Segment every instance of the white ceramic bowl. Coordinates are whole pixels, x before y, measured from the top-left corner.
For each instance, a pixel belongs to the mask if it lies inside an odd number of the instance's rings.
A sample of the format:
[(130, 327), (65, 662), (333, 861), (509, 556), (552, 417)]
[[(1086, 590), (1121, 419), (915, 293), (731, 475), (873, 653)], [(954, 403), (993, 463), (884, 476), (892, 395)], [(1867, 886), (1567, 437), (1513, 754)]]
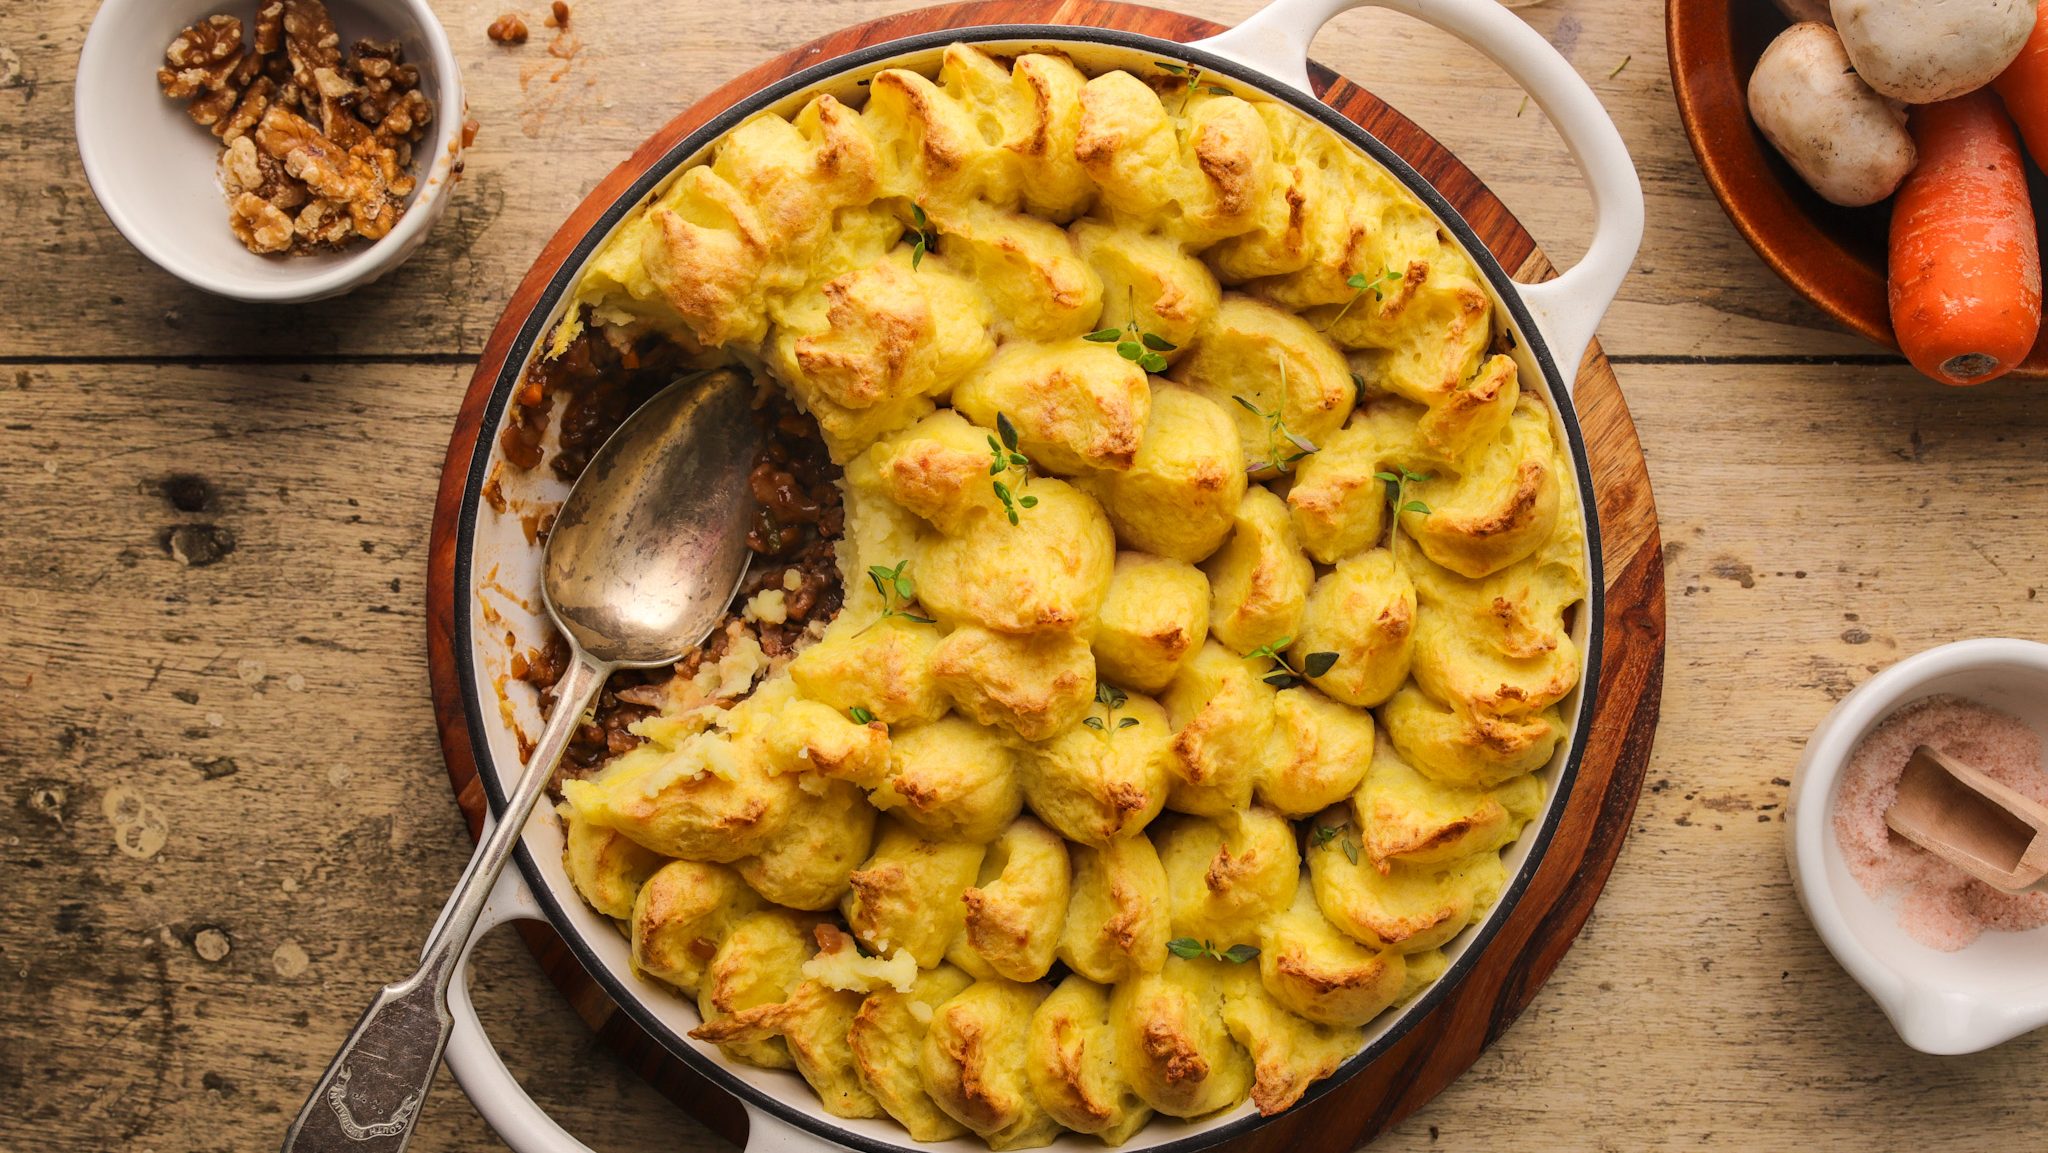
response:
[(2017, 933), (1989, 932), (1957, 953), (1944, 953), (1914, 942), (1898, 925), (1895, 904), (1870, 898), (1847, 869), (1833, 826), (1837, 778), (1855, 748), (1874, 727), (1906, 705), (1933, 695), (1956, 695), (2017, 715), (2048, 739), (2048, 645), (2013, 639), (1976, 639), (1940, 646), (1896, 663), (1845, 697), (1814, 731), (1792, 781), (1787, 847), (1793, 880), (1802, 905), (1834, 957), (1874, 999), (1909, 1046), (1936, 1055), (1975, 1053), (2048, 1023), (2048, 928)]
[(164, 98), (154, 77), (167, 45), (180, 30), (215, 12), (252, 22), (258, 0), (104, 0), (94, 20), (80, 56), (75, 99), (75, 131), (86, 174), (99, 203), (120, 232), (151, 261), (199, 289), (250, 302), (303, 302), (341, 295), (397, 267), (421, 245), (446, 205), (460, 157), (464, 103), (459, 67), (446, 36), (425, 0), (327, 0), (344, 46), (360, 38), (397, 39), (422, 74), (421, 87), (434, 101), (434, 119), (415, 152), (418, 187), (402, 219), (385, 238), (336, 252), (287, 257), (251, 254), (233, 234), (217, 170), (220, 142), (186, 115), (185, 101)]

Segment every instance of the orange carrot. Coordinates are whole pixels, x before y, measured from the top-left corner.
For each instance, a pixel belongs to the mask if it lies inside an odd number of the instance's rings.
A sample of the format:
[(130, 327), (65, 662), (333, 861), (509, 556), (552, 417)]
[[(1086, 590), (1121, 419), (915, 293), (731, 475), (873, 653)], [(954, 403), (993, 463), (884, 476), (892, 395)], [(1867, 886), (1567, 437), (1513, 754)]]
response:
[(1995, 95), (1982, 89), (1959, 98), (1913, 108), (1907, 124), (1918, 150), (1918, 163), (1898, 189), (1892, 212), (1889, 242), (1889, 299), (1892, 322), (1901, 348), (1915, 367), (1932, 378), (1956, 385), (1981, 383), (2006, 373), (2030, 352), (2039, 328), (2042, 303), (2038, 242), (2017, 135)]
[(1993, 83), (1992, 87), (2002, 98), (2007, 112), (2015, 122), (2025, 142), (2028, 153), (2043, 167), (2048, 167), (2048, 2), (2038, 8), (2035, 27), (2019, 55)]

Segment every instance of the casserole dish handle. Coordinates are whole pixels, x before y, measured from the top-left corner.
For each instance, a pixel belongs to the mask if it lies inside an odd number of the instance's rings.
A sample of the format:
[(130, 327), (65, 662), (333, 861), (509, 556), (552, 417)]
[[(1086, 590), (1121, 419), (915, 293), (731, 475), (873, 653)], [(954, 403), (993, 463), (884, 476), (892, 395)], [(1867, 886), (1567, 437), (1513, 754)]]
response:
[(1520, 286), (1520, 294), (1533, 313), (1568, 391), (1574, 384), (1577, 367), (1637, 254), (1644, 228), (1644, 206), (1640, 182), (1620, 134), (1586, 82), (1541, 34), (1495, 0), (1275, 0), (1234, 28), (1193, 46), (1250, 67), (1313, 96), (1306, 65), (1313, 36), (1335, 15), (1359, 7), (1380, 7), (1411, 16), (1451, 33), (1488, 56), (1526, 90), (1558, 130), (1591, 191), (1595, 223), (1591, 245), (1577, 264), (1548, 281)]
[[(525, 1090), (512, 1075), (485, 1032), (469, 993), (470, 953), (486, 933), (499, 925), (518, 920), (546, 921), (545, 914), (516, 868), (508, 868), (500, 875), (469, 942), (461, 952), (447, 998), (454, 1026), (444, 1054), (449, 1070), (479, 1112), (514, 1153), (592, 1153), (589, 1147), (562, 1128)], [(840, 1148), (768, 1115), (750, 1103), (743, 1102), (749, 1125), (745, 1153), (817, 1153)], [(490, 819), (483, 833), (488, 836)]]

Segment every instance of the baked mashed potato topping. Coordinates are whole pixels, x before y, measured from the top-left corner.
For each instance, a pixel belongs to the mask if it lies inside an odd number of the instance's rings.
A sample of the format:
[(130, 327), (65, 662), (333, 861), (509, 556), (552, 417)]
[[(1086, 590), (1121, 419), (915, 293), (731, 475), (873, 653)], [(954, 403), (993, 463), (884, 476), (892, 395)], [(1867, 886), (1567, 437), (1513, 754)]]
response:
[(936, 74), (878, 72), (858, 109), (821, 94), (793, 117), (755, 116), (624, 222), (586, 271), (552, 349), (589, 334), (663, 334), (706, 363), (737, 364), (774, 381), (815, 421), (844, 477), (843, 610), (791, 660), (734, 671), (752, 689), (722, 709), (693, 696), (635, 726), (645, 743), (563, 789), (570, 878), (595, 909), (623, 925), (638, 972), (696, 999), (706, 1023), (694, 1034), (742, 1061), (797, 1071), (837, 1116), (895, 1118), (920, 1142), (976, 1134), (994, 1149), (1037, 1147), (1070, 1130), (1120, 1144), (1152, 1117), (1286, 1109), (1360, 1047), (1368, 1024), (1443, 974), (1443, 947), (1487, 912), (1508, 880), (1501, 855), (1535, 816), (1582, 664), (1567, 625), (1586, 595), (1585, 526), (1550, 409), (1520, 386), (1479, 273), (1421, 205), (1375, 164), (1293, 110), (1174, 72), (1085, 74), (1057, 55), (1001, 59), (955, 44)]

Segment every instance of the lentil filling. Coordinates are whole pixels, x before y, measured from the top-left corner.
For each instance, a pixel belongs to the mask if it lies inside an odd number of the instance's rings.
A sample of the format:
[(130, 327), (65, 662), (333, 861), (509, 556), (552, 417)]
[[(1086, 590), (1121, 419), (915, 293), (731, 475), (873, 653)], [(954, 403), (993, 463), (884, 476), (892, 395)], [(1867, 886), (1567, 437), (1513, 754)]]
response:
[[(843, 599), (835, 549), (844, 529), (839, 468), (830, 461), (814, 419), (797, 409), (782, 389), (763, 379), (754, 408), (768, 435), (748, 480), (760, 508), (746, 538), (753, 561), (729, 612), (705, 642), (671, 667), (614, 671), (568, 746), (554, 781), (584, 777), (642, 742), (629, 726), (659, 712), (673, 677), (693, 677), (706, 662), (716, 663), (741, 638), (751, 636), (771, 663), (789, 657), (804, 638), (837, 613)], [(515, 397), (499, 442), (506, 462), (528, 471), (546, 464), (562, 479), (574, 482), (596, 451), (634, 410), (671, 382), (695, 368), (687, 351), (659, 334), (645, 334), (620, 344), (589, 325), (560, 356), (532, 364)], [(538, 650), (513, 656), (511, 675), (539, 689), (543, 716), (553, 713), (553, 687), (570, 662), (568, 643), (554, 631)], [(783, 589), (783, 621), (748, 619), (742, 609), (749, 599), (766, 589)], [(558, 424), (557, 451), (544, 461), (546, 431), (551, 420)]]

